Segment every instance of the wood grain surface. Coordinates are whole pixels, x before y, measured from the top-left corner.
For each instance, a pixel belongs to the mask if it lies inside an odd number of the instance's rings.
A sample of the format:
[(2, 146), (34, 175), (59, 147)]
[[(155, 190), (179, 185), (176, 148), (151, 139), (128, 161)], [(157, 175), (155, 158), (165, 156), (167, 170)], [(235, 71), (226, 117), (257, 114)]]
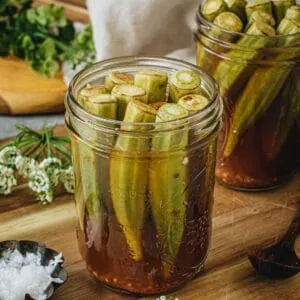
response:
[(64, 82), (62, 77), (62, 73), (58, 72), (54, 78), (45, 78), (39, 75), (32, 70), (28, 63), (23, 60), (12, 57), (0, 57), (0, 113), (10, 114), (14, 115), (21, 114), (28, 114), (52, 112), (60, 112), (64, 111), (64, 107), (63, 102), (67, 87)]
[[(256, 274), (247, 259), (246, 253), (248, 248), (256, 244), (271, 242), (280, 236), (287, 228), (297, 208), (300, 204), (300, 172), (294, 176), (292, 181), (279, 190), (261, 193), (245, 193), (232, 191), (216, 184), (211, 248), (203, 273), (175, 294), (180, 300), (217, 299), (231, 300), (258, 299), (283, 299), (296, 300), (300, 299), (300, 275), (286, 280), (270, 280)], [(76, 216), (72, 196), (63, 194), (59, 195), (53, 204), (46, 206), (41, 205), (35, 201), (33, 196), (27, 188), (16, 190), (11, 196), (0, 197), (0, 240), (17, 239), (26, 239), (40, 241), (57, 250), (63, 252), (66, 261), (64, 265), (68, 271), (69, 279), (56, 293), (52, 300), (103, 300), (136, 299), (131, 297), (115, 294), (95, 283), (85, 270), (85, 265), (78, 252), (75, 230)], [(300, 239), (297, 240), (296, 251), (300, 254)]]

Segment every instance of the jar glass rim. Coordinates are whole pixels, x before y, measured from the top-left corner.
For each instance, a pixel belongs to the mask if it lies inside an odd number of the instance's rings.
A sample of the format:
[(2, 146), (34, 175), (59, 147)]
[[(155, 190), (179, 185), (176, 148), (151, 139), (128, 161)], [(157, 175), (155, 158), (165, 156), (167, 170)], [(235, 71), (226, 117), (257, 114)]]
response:
[[(118, 57), (97, 62), (87, 67), (75, 75), (71, 81), (68, 88), (68, 94), (65, 100), (65, 105), (68, 112), (75, 116), (85, 120), (94, 125), (111, 129), (116, 126), (121, 129), (132, 125), (146, 128), (151, 126), (153, 133), (155, 130), (154, 125), (167, 125), (166, 128), (171, 128), (174, 123), (178, 128), (178, 122), (183, 121), (187, 122), (191, 124), (198, 123), (205, 120), (210, 115), (212, 111), (216, 110), (215, 106), (219, 104), (219, 110), (222, 110), (222, 101), (219, 96), (219, 87), (216, 81), (207, 73), (197, 66), (179, 59), (160, 57), (136, 56), (126, 56), (122, 57)], [(147, 65), (149, 68), (154, 67), (163, 68), (167, 65), (175, 70), (178, 69), (187, 69), (195, 71), (199, 75), (202, 82), (204, 81), (206, 85), (210, 85), (213, 92), (210, 96), (209, 103), (206, 107), (196, 113), (183, 118), (172, 121), (145, 123), (138, 123), (126, 122), (102, 117), (92, 114), (83, 109), (76, 99), (75, 92), (76, 85), (79, 83), (82, 78), (91, 74), (99, 73), (107, 71), (113, 67), (120, 65), (134, 66), (139, 63), (141, 65)], [(217, 122), (220, 114), (219, 112), (215, 121)]]
[[(203, 4), (206, 1), (204, 1), (199, 4), (196, 14), (196, 17), (197, 25), (203, 24), (207, 29), (214, 29), (214, 28), (218, 30), (222, 33), (224, 33), (228, 35), (233, 35), (237, 37), (252, 37), (264, 39), (275, 40), (273, 41), (288, 39), (286, 38), (297, 37), (299, 40), (299, 44), (298, 44), (300, 47), (300, 33), (289, 34), (285, 35), (265, 36), (252, 35), (242, 32), (236, 32), (225, 29), (210, 21), (206, 19), (202, 12), (201, 8)], [(297, 45), (294, 45), (294, 47), (297, 46)]]

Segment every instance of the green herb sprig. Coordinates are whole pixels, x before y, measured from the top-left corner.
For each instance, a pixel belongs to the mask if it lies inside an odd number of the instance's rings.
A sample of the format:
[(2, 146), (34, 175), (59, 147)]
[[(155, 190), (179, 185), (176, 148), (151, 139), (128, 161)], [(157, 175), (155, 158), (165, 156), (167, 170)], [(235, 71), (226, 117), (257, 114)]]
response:
[(95, 50), (92, 35), (92, 30), (90, 25), (86, 25), (82, 32), (76, 33), (72, 22), (66, 19), (63, 7), (59, 7), (52, 4), (41, 6), (33, 9), (31, 0), (2, 0), (0, 3), (0, 56), (4, 56), (13, 55), (26, 60), (35, 71), (46, 77), (53, 77), (57, 73), (61, 62), (68, 60), (72, 63), (74, 67), (82, 63), (88, 64), (94, 60), (95, 56)]

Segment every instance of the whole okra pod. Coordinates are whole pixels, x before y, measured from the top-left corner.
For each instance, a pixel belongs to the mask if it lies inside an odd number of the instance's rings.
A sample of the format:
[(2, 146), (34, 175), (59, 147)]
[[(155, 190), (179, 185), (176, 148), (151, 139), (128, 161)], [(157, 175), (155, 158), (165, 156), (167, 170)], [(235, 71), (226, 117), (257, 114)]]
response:
[[(133, 131), (145, 131), (149, 127), (131, 124), (133, 125), (123, 125), (120, 129), (124, 131), (119, 135), (114, 149), (111, 154), (110, 165), (110, 187), (114, 211), (121, 228), (124, 233), (130, 253), (135, 261), (140, 261), (143, 257), (142, 240), (142, 230), (145, 218), (146, 196), (147, 192), (149, 160), (145, 158), (144, 152), (150, 150), (150, 138), (141, 137), (129, 134)], [(124, 122), (143, 123), (154, 122), (156, 117), (156, 109), (139, 101), (131, 100), (128, 104), (124, 118)], [(125, 131), (129, 132), (126, 135)]]
[[(78, 152), (83, 199), (76, 201), (76, 206), (78, 213), (80, 226), (83, 231), (84, 227), (84, 214), (86, 210), (88, 216), (87, 220), (88, 224), (86, 227), (86, 242), (88, 247), (94, 246), (97, 251), (100, 251), (103, 239), (106, 235), (105, 228), (105, 214), (102, 197), (99, 187), (106, 186), (107, 171), (104, 167), (106, 161), (97, 156), (94, 149), (84, 142), (79, 140), (78, 145)], [(110, 94), (102, 94), (105, 90), (101, 87), (88, 87), (79, 92), (79, 96), (81, 99), (81, 105), (89, 112), (98, 116), (112, 119), (116, 119), (117, 109), (117, 102), (111, 98)], [(95, 141), (100, 137), (96, 134), (90, 137), (91, 142)]]
[(152, 147), (153, 154), (149, 169), (149, 184), (150, 202), (157, 233), (159, 244), (161, 248), (162, 262), (164, 269), (164, 276), (169, 277), (172, 272), (183, 236), (186, 213), (186, 201), (187, 171), (185, 161), (187, 154), (185, 150), (188, 140), (188, 132), (185, 128), (186, 122), (183, 118), (188, 116), (188, 111), (178, 104), (167, 103), (158, 109), (156, 122), (179, 120), (173, 124), (161, 124), (157, 123), (157, 127), (162, 130), (173, 129), (168, 132), (160, 132), (153, 138)]

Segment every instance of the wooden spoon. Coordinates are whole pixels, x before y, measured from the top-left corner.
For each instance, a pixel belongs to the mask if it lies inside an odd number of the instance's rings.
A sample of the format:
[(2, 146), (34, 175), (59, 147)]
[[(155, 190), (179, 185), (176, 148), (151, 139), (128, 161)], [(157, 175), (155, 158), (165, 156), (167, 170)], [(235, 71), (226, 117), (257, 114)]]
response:
[(258, 273), (266, 276), (272, 278), (288, 278), (293, 276), (300, 272), (300, 261), (295, 251), (295, 243), (297, 238), (300, 233), (300, 214), (299, 209), (288, 230), (284, 236), (276, 243), (272, 245), (265, 248), (256, 248), (248, 251), (248, 257), (251, 263)]

